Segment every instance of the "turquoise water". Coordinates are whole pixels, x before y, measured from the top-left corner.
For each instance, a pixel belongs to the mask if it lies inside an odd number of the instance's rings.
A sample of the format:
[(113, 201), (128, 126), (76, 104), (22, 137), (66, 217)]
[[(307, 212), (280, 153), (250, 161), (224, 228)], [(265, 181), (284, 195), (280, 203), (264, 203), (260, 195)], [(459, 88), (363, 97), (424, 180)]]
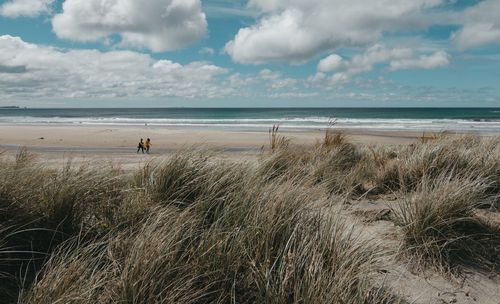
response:
[(283, 128), (294, 130), (313, 129), (322, 129), (327, 127), (332, 119), (336, 119), (336, 126), (340, 128), (361, 129), (435, 131), (473, 131), (489, 133), (500, 133), (500, 108), (273, 108), (244, 109), (240, 108), (176, 108), (146, 109), (125, 108), (121, 109), (0, 109), (0, 124), (53, 125), (94, 125), (139, 126), (144, 125), (160, 127), (181, 128), (211, 128), (216, 129), (223, 128), (251, 130), (266, 130), (274, 124), (279, 124)]

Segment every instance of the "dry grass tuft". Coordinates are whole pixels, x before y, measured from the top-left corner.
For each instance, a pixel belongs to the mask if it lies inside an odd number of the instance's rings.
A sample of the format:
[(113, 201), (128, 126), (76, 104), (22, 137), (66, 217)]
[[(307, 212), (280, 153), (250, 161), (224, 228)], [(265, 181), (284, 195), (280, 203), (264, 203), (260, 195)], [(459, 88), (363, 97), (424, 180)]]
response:
[(382, 167), (378, 175), (377, 183), (382, 191), (395, 191), (399, 190), (410, 191), (415, 190), (424, 177), (432, 179), (444, 174), (451, 175), (455, 178), (467, 177), (471, 176), (488, 179), (492, 182), (488, 189), (489, 193), (498, 193), (500, 189), (500, 145), (497, 138), (487, 139), (471, 136), (442, 136), (437, 139), (430, 141), (418, 143), (403, 147), (396, 158), (388, 162), (386, 166)]
[(56, 255), (55, 259), (48, 263), (43, 275), (26, 296), (26, 302), (33, 303), (63, 302), (80, 303), (95, 303), (97, 298), (107, 302), (144, 303), (262, 303), (321, 303), (337, 299), (339, 303), (390, 303), (392, 298), (385, 292), (372, 292), (368, 278), (376, 272), (379, 253), (376, 245), (359, 242), (352, 226), (335, 214), (322, 212), (318, 208), (322, 204), (310, 202), (311, 190), (299, 188), (289, 183), (276, 183), (265, 185), (252, 185), (248, 188), (238, 190), (225, 206), (221, 206), (209, 225), (204, 221), (210, 208), (198, 206), (208, 203), (198, 200), (187, 208), (163, 207), (155, 211), (138, 231), (119, 233), (109, 237), (108, 241), (97, 246), (95, 242), (81, 249), (68, 248), (66, 253)]
[[(33, 162), (33, 157), (25, 150), (21, 150), (14, 162), (0, 161), (0, 239), (3, 239), (0, 259), (10, 261), (0, 265), (0, 273), (4, 274), (0, 280), (0, 285), (9, 285), (11, 290), (30, 282), (47, 257), (61, 242), (81, 233), (88, 235), (98, 235), (117, 223), (113, 212), (121, 203), (124, 196), (122, 192), (126, 184), (120, 173), (108, 168), (81, 168), (73, 170), (69, 165), (61, 170), (47, 170)], [(12, 292), (5, 291), (0, 297), (5, 298), (12, 298)]]
[(194, 151), (185, 151), (160, 162), (152, 162), (148, 164), (135, 175), (135, 186), (144, 189), (147, 195), (154, 201), (161, 202), (165, 204), (174, 204), (180, 207), (185, 207), (190, 205), (199, 200), (211, 201), (224, 200), (226, 196), (239, 189), (245, 176), (252, 175), (252, 169), (248, 164), (240, 163), (221, 162), (212, 158), (208, 152)]
[(270, 148), (272, 152), (273, 152), (280, 149), (287, 149), (290, 143), (290, 139), (286, 138), (286, 137), (279, 134), (279, 125), (273, 125), (273, 127), (269, 129), (269, 134)]
[(458, 179), (450, 177), (450, 175), (443, 175), (436, 178), (424, 178), (416, 191), (409, 194), (405, 200), (394, 210), (395, 220), (403, 229), (404, 237), (405, 253), (417, 258), (416, 266), (433, 266), (446, 271), (455, 270), (457, 266), (474, 267), (484, 268), (488, 270), (499, 270), (500, 252), (500, 227), (493, 227), (475, 216), (475, 208), (486, 198), (485, 191), (491, 185), (487, 179), (473, 177), (468, 178), (462, 177)]
[(330, 149), (334, 147), (340, 146), (345, 144), (348, 143), (348, 139), (346, 134), (340, 131), (333, 130), (329, 128), (330, 129), (326, 129), (325, 136), (322, 143), (321, 144), (324, 149)]
[(368, 172), (371, 167), (367, 161), (365, 152), (361, 150), (353, 144), (347, 141), (347, 137), (341, 132), (327, 132), (324, 142), (314, 152), (315, 154), (313, 158), (315, 162), (312, 176), (317, 182), (325, 185), (330, 193), (335, 194), (345, 194), (349, 195), (354, 194), (360, 195), (365, 191), (363, 184), (369, 174)]

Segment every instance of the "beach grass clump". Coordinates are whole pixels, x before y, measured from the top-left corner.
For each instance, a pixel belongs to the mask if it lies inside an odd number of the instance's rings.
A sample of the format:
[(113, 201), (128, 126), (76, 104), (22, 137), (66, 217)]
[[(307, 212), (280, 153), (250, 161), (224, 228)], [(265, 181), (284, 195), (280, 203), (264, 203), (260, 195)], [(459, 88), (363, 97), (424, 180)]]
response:
[(297, 176), (301, 181), (306, 181), (305, 177), (309, 175), (313, 164), (312, 161), (312, 156), (311, 152), (299, 146), (289, 145), (275, 150), (270, 154), (265, 154), (261, 156), (261, 159), (258, 165), (258, 174), (268, 181), (281, 178), (288, 178), (297, 179)]
[(330, 194), (346, 194), (346, 196), (358, 196), (366, 192), (364, 185), (373, 174), (374, 167), (366, 150), (359, 147), (349, 142), (348, 138), (342, 131), (334, 131), (329, 129), (325, 134), (324, 139), (316, 144), (313, 149), (291, 144), (283, 145), (278, 148), (272, 149), (270, 154), (264, 153), (259, 164), (259, 170), (258, 174), (269, 180), (283, 177), (299, 181), (305, 184), (314, 185), (320, 184), (326, 188)]
[(209, 226), (205, 222), (207, 209), (198, 207), (202, 202), (198, 200), (186, 208), (181, 209), (171, 205), (157, 208), (139, 229), (110, 235), (106, 243), (92, 243), (82, 248), (67, 247), (67, 253), (54, 255), (35, 284), (25, 295), (26, 303), (70, 302), (75, 303), (95, 303), (96, 299), (116, 303), (323, 303), (390, 303), (392, 298), (386, 292), (373, 292), (369, 279), (376, 271), (380, 254), (376, 245), (360, 241), (354, 226), (334, 212), (322, 213), (323, 202), (310, 200), (317, 195), (316, 190), (299, 188), (292, 183), (277, 182), (264, 187), (257, 185), (249, 189), (242, 189), (240, 195), (234, 195), (228, 205), (220, 209), (218, 215)]
[(0, 297), (8, 302), (16, 299), (18, 290), (24, 278), (28, 281), (33, 278), (37, 268), (42, 264), (47, 252), (53, 247), (51, 243), (56, 243), (53, 229), (42, 229), (48, 226), (41, 217), (34, 209), (27, 206), (32, 200), (35, 191), (40, 187), (47, 176), (46, 172), (42, 172), (36, 164), (32, 162), (33, 158), (26, 150), (22, 150), (16, 156), (14, 160), (4, 158), (0, 159), (0, 287)]
[(288, 147), (290, 144), (290, 139), (285, 136), (279, 134), (280, 126), (278, 125), (273, 125), (273, 127), (269, 129), (269, 142), (271, 151), (273, 152), (279, 149), (283, 149)]
[(458, 178), (444, 174), (438, 177), (428, 178), (424, 177), (416, 190), (408, 195), (393, 211), (395, 222), (402, 227), (404, 248), (403, 253), (415, 258), (417, 266), (429, 266), (448, 271), (455, 270), (460, 266), (486, 268), (490, 270), (498, 270), (500, 258), (500, 227), (496, 227), (475, 216), (475, 211), (478, 206), (486, 197), (486, 191), (491, 185), (489, 180), (475, 176)]
[[(398, 156), (397, 149), (392, 147), (376, 148), (353, 144), (343, 131), (328, 129), (322, 141), (317, 142), (313, 148), (308, 148), (291, 144), (276, 149), (269, 154), (264, 153), (259, 164), (259, 174), (269, 179), (284, 177), (291, 178), (310, 185), (322, 185), (330, 195), (340, 195), (346, 198), (360, 198), (370, 193), (381, 193), (379, 185), (381, 174), (387, 181), (391, 179), (391, 173), (400, 172), (392, 170), (391, 166)], [(399, 175), (392, 178), (398, 181)]]
[(184, 154), (180, 153), (171, 157), (160, 163), (150, 162), (135, 175), (135, 185), (144, 189), (151, 198), (156, 201), (169, 201), (176, 200), (184, 202), (193, 202), (202, 190), (201, 186), (204, 175), (207, 171), (206, 163), (209, 155), (188, 153)]
[(121, 204), (124, 198), (123, 190), (125, 189), (126, 183), (120, 176), (121, 173), (111, 168), (82, 167), (75, 169), (69, 167), (57, 173), (45, 182), (41, 191), (38, 206), (40, 214), (50, 222), (57, 224), (57, 229), (63, 233), (70, 235), (75, 235), (81, 231), (88, 232), (98, 231), (102, 227), (115, 226), (114, 214)]
[(238, 191), (242, 184), (244, 178), (253, 176), (254, 171), (251, 165), (244, 163), (239, 163), (223, 162), (212, 157), (208, 152), (198, 151), (184, 151), (159, 162), (152, 162), (148, 164), (135, 175), (135, 186), (144, 190), (146, 195), (153, 201), (164, 204), (173, 204), (179, 207), (186, 207), (199, 200), (208, 201), (224, 201), (228, 195)]
[(491, 193), (498, 192), (500, 188), (500, 146), (497, 138), (485, 139), (473, 135), (461, 136), (447, 136), (443, 135), (431, 140), (418, 142), (404, 147), (397, 152), (397, 158), (391, 160), (382, 167), (378, 174), (377, 182), (380, 191), (411, 191), (417, 188), (423, 178), (436, 178), (443, 174), (447, 174), (457, 178), (475, 176), (491, 180), (490, 187), (486, 190)]
[(361, 152), (353, 143), (349, 142), (347, 136), (341, 132), (327, 132), (323, 141), (316, 150), (317, 156), (321, 160), (325, 160), (327, 165), (338, 171), (343, 171), (352, 168), (358, 164), (362, 157)]
[(369, 180), (373, 174), (374, 166), (366, 149), (360, 148), (349, 141), (347, 136), (342, 131), (334, 131), (328, 130), (323, 141), (319, 143), (313, 151), (313, 168), (311, 176), (315, 183), (323, 184), (331, 194), (344, 194), (348, 196), (359, 196), (366, 192), (365, 185)]
[(109, 256), (108, 245), (106, 241), (102, 240), (91, 242), (81, 242), (77, 237), (62, 244), (52, 253), (35, 279), (35, 283), (28, 287), (21, 289), (18, 302), (23, 303), (110, 303), (107, 295), (114, 291), (106, 289), (113, 287), (113, 284), (111, 273), (116, 270), (112, 268), (113, 256)]
[(349, 143), (347, 135), (344, 132), (330, 128), (329, 128), (325, 131), (325, 135), (322, 142), (319, 143), (323, 149), (329, 149), (343, 145), (347, 143)]
[[(139, 200), (149, 208), (148, 212), (139, 214), (143, 221), (136, 221), (134, 226), (115, 225), (107, 234), (93, 240), (77, 236), (71, 241), (58, 246), (37, 276), (35, 283), (21, 294), (23, 301), (29, 303), (69, 302), (74, 303), (116, 302), (135, 303), (220, 303), (235, 302), (298, 303), (335, 301), (339, 303), (389, 303), (394, 301), (389, 294), (374, 287), (370, 280), (378, 268), (378, 259), (381, 254), (376, 244), (361, 242), (353, 224), (331, 210), (321, 187), (307, 186), (302, 182), (283, 176), (270, 180), (259, 174), (259, 167), (244, 163), (222, 163), (193, 152), (178, 155), (157, 164), (150, 164), (134, 176), (130, 201)], [(126, 208), (119, 208), (121, 218), (126, 218), (132, 205), (126, 204)], [(194, 173), (203, 176), (195, 183), (185, 183)], [(168, 173), (170, 179), (157, 184), (156, 179), (164, 181)], [(142, 200), (136, 196), (148, 198)]]
[[(53, 250), (62, 242), (79, 234), (94, 236), (104, 232), (111, 226), (115, 225), (114, 210), (118, 208), (123, 196), (122, 192), (126, 183), (117, 171), (108, 168), (84, 167), (73, 169), (69, 165), (60, 170), (47, 169), (35, 163), (33, 157), (22, 149), (13, 162), (1, 159), (0, 174), (0, 239), (2, 239), (1, 259), (9, 263), (0, 263), (1, 285), (6, 286), (12, 291), (24, 284), (28, 284)], [(4, 298), (8, 299), (13, 296), (11, 291), (9, 294), (0, 294)]]
[[(113, 211), (121, 202), (123, 197), (122, 192), (126, 183), (120, 176), (121, 172), (108, 167), (99, 168), (98, 166), (83, 166), (79, 168), (72, 168), (70, 163), (60, 170), (46, 169), (34, 163), (17, 161), (12, 165), (2, 165), (0, 181), (0, 200), (5, 208), (11, 208), (23, 217), (29, 216), (33, 220), (43, 221), (48, 226), (44, 227), (67, 235), (72, 235), (82, 230), (89, 231), (103, 224), (109, 225), (113, 218)], [(25, 219), (20, 222), (29, 221)]]

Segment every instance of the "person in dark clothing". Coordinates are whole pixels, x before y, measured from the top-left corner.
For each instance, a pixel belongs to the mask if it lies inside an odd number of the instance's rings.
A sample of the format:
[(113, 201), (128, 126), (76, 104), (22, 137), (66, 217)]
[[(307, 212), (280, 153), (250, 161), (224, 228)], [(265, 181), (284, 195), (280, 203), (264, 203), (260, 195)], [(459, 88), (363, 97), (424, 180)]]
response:
[(144, 155), (144, 151), (145, 149), (143, 140), (141, 137), (139, 144), (138, 143), (137, 153), (139, 153), (139, 150), (140, 152), (141, 150)]

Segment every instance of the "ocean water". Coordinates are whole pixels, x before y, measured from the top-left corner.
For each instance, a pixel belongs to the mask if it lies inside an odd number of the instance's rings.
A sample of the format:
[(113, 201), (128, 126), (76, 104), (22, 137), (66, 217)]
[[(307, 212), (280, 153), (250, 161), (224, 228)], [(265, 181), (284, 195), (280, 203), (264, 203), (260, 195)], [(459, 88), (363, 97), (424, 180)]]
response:
[(176, 108), (140, 109), (136, 108), (110, 109), (0, 109), (0, 124), (37, 125), (73, 125), (108, 126), (150, 126), (170, 128), (197, 128), (266, 131), (275, 124), (279, 124), (282, 129), (297, 130), (324, 129), (328, 127), (332, 120), (336, 121), (335, 127), (349, 129), (425, 131), (434, 132), (444, 131), (459, 132), (472, 132), (500, 134), (500, 108), (258, 108), (254, 109), (232, 108)]

